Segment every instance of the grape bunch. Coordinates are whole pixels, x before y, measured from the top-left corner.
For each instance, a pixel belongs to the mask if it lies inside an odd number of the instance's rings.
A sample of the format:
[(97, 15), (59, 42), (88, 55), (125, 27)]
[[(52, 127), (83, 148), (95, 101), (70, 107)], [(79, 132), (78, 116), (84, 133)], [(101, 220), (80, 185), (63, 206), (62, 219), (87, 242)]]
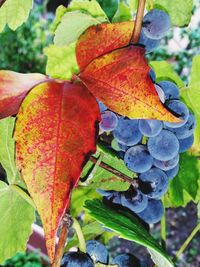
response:
[(81, 251), (75, 252), (69, 252), (65, 254), (64, 255), (62, 259), (61, 267), (79, 267), (77, 266), (86, 267), (94, 267), (96, 263), (100, 263), (105, 265), (103, 266), (105, 266), (109, 264), (116, 265), (119, 267), (146, 267), (146, 263), (142, 262), (132, 254), (120, 254), (118, 255), (113, 259), (109, 261), (109, 256), (107, 248), (102, 244), (99, 242), (95, 240), (90, 240), (86, 242), (86, 253), (80, 252)]
[[(182, 120), (178, 123), (171, 123), (157, 120), (137, 119), (131, 119), (117, 115), (106, 107), (103, 103), (99, 102), (99, 106), (101, 111), (102, 120), (100, 124), (100, 133), (105, 133), (112, 136), (112, 143), (109, 145), (118, 152), (127, 168), (137, 174), (138, 180), (138, 184), (137, 188), (131, 188), (126, 192), (104, 191), (98, 190), (105, 198), (115, 204), (123, 206), (133, 212), (148, 224), (159, 222), (163, 214), (163, 207), (161, 199), (168, 189), (169, 181), (177, 175), (179, 170), (179, 155), (189, 149), (192, 145), (194, 141), (194, 132), (196, 125), (196, 121), (194, 115), (180, 99), (180, 93), (178, 88), (175, 83), (166, 80), (156, 83), (156, 73), (151, 68), (149, 75), (154, 85), (162, 104), (173, 114)], [(154, 9), (144, 16), (140, 43), (143, 44), (148, 52), (160, 42), (160, 39), (164, 37), (170, 27), (170, 20), (168, 14), (161, 10)]]

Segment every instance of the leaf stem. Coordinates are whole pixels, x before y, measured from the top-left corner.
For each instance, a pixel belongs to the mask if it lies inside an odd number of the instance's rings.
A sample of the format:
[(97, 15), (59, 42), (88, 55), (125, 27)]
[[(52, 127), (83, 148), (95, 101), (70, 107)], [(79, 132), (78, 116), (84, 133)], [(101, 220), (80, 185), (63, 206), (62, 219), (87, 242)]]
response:
[(53, 262), (52, 267), (60, 267), (62, 258), (64, 251), (65, 244), (67, 239), (68, 232), (68, 228), (71, 223), (71, 218), (69, 214), (67, 212), (63, 217), (60, 230), (60, 233), (58, 245), (56, 251), (55, 257)]
[(164, 206), (164, 212), (163, 216), (161, 220), (161, 244), (164, 250), (165, 249), (166, 251), (166, 209)]
[(73, 224), (72, 226), (76, 232), (79, 242), (79, 247), (80, 251), (86, 253), (86, 244), (85, 239), (83, 233), (81, 229), (81, 227), (77, 219), (75, 218), (73, 218)]
[(185, 250), (193, 238), (197, 233), (200, 229), (200, 222), (193, 230), (191, 233), (182, 245), (181, 247), (178, 251), (173, 259), (173, 262), (176, 263), (179, 257)]
[[(137, 188), (138, 186), (138, 181), (137, 179), (133, 179), (117, 170), (114, 168), (103, 162), (100, 162), (99, 167), (100, 167), (112, 173), (121, 179), (127, 182), (133, 186), (133, 187)], [(90, 159), (93, 163), (96, 163), (98, 159), (94, 158), (96, 157), (91, 156)]]
[(142, 24), (143, 17), (145, 6), (146, 0), (139, 0), (138, 5), (136, 16), (135, 24), (132, 37), (131, 38), (130, 44), (131, 43), (138, 43), (140, 36)]

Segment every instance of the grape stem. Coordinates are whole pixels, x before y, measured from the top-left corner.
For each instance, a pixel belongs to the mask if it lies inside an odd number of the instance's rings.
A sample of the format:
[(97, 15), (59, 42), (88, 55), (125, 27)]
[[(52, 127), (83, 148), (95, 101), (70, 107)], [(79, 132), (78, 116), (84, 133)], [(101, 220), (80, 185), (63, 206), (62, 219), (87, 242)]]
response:
[(176, 263), (179, 257), (185, 250), (189, 244), (192, 240), (195, 235), (197, 234), (200, 229), (200, 222), (193, 230), (191, 233), (182, 245), (180, 249), (178, 251), (173, 259), (173, 262)]
[(86, 253), (86, 244), (85, 239), (83, 233), (81, 229), (81, 227), (77, 219), (75, 218), (73, 218), (73, 222), (72, 229), (73, 227), (76, 232), (79, 242), (79, 247), (80, 251)]
[(143, 17), (146, 1), (147, 0), (139, 0), (138, 5), (136, 16), (136, 17), (133, 33), (131, 38), (130, 43), (138, 43), (140, 36), (142, 24)]
[(161, 244), (164, 250), (165, 249), (166, 251), (166, 209), (164, 205), (164, 204), (163, 202), (164, 211), (163, 218), (162, 216), (161, 223)]
[(71, 218), (69, 214), (67, 213), (63, 216), (60, 229), (60, 232), (58, 244), (56, 251), (56, 252), (53, 263), (52, 262), (52, 267), (59, 267), (61, 266), (61, 262), (64, 251), (64, 249), (66, 242), (68, 233), (68, 229), (71, 223)]
[[(133, 179), (117, 170), (114, 168), (103, 162), (101, 162), (99, 163), (99, 167), (100, 167), (112, 173), (121, 179), (127, 182), (133, 186), (135, 188), (139, 187), (138, 186), (138, 181), (137, 179)], [(94, 158), (96, 157), (91, 156), (90, 159), (91, 162), (96, 163), (98, 159)]]

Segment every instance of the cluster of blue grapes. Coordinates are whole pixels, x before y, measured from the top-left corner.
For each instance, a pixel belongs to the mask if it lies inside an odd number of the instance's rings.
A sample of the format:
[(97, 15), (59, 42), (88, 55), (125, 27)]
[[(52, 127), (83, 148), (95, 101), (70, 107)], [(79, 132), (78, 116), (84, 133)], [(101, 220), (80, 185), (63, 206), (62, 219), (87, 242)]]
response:
[[(103, 103), (99, 102), (101, 112), (102, 120), (100, 124), (100, 133), (109, 132), (113, 137), (111, 145), (120, 155), (128, 169), (137, 174), (138, 178), (138, 188), (131, 188), (126, 192), (121, 193), (113, 191), (99, 191), (106, 199), (127, 208), (135, 213), (148, 224), (156, 223), (160, 220), (163, 214), (163, 206), (161, 200), (162, 196), (167, 192), (169, 181), (177, 175), (179, 170), (179, 154), (188, 150), (192, 145), (194, 141), (194, 130), (196, 126), (196, 121), (194, 116), (180, 99), (180, 93), (178, 87), (172, 81), (163, 81), (156, 83), (156, 77), (155, 72), (151, 69), (149, 75), (154, 84), (160, 100), (167, 109), (173, 114), (182, 120), (178, 123), (172, 123), (156, 120), (130, 119), (126, 117), (122, 117), (109, 110)], [(165, 34), (170, 26), (169, 16), (164, 12), (160, 10), (151, 10), (144, 18), (141, 38), (149, 41), (149, 39), (156, 40)]]
[[(69, 252), (65, 254), (64, 255), (62, 260), (61, 267), (75, 267), (79, 266), (84, 267), (94, 267), (96, 263), (100, 263), (104, 265), (108, 265), (109, 259), (109, 254), (107, 248), (102, 244), (95, 240), (90, 240), (86, 242), (86, 253), (80, 252), (81, 251), (75, 252)], [(114, 265), (118, 265), (118, 267), (147, 267), (145, 263), (140, 261), (134, 255), (130, 254), (119, 254), (121, 255), (117, 255), (114, 259), (110, 261), (110, 264)]]

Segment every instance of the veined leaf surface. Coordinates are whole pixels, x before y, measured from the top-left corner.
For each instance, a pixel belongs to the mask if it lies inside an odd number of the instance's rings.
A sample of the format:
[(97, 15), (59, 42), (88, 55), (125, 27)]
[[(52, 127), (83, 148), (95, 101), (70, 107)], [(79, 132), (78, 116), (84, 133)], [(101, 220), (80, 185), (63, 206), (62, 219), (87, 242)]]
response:
[(27, 187), (41, 217), (45, 233), (47, 250), (51, 261), (53, 261), (55, 253), (55, 239), (57, 230), (62, 217), (69, 206), (71, 192), (73, 188), (77, 183), (83, 167), (91, 155), (96, 149), (96, 143), (97, 123), (100, 117), (99, 112), (98, 105), (95, 99), (81, 83), (73, 84), (69, 82), (60, 82), (50, 81), (36, 87), (31, 91), (23, 102), (18, 114), (15, 133), (16, 147), (16, 158), (18, 166), (26, 183)]

